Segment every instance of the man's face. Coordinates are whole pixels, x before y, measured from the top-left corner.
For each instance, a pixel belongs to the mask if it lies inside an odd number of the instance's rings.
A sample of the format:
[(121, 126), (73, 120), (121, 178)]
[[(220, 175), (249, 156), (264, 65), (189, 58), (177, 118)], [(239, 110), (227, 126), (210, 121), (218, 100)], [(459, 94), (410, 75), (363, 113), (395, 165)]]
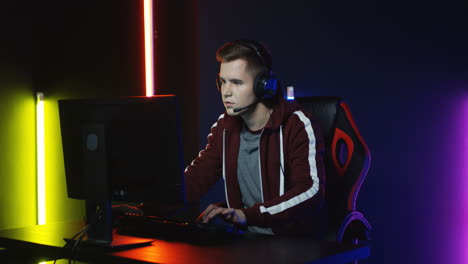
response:
[(255, 102), (256, 98), (253, 89), (254, 78), (253, 77), (253, 73), (247, 69), (247, 61), (243, 59), (238, 59), (233, 61), (221, 63), (219, 76), (221, 83), (221, 91), (222, 99), (228, 115), (233, 116), (241, 115), (251, 109), (251, 108), (234, 113), (233, 109), (247, 106)]

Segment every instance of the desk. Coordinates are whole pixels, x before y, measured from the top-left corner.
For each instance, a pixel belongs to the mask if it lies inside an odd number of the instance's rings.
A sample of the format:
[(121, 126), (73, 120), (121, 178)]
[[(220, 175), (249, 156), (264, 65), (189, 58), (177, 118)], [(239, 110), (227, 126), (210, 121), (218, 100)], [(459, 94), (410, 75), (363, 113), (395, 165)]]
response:
[[(95, 263), (173, 263), (177, 264), (194, 263), (307, 263), (321, 264), (330, 263), (347, 263), (368, 257), (370, 250), (368, 245), (353, 246), (323, 241), (318, 241), (305, 238), (277, 237), (263, 237), (259, 238), (248, 238), (215, 245), (198, 245), (181, 242), (167, 241), (155, 239), (151, 246), (115, 251), (106, 251), (95, 248), (88, 250), (83, 249), (80, 253), (78, 260)], [(71, 249), (64, 248), (64, 237), (70, 238), (81, 229), (83, 223), (75, 222), (60, 222), (45, 225), (41, 225), (5, 230), (0, 231), (0, 247), (5, 247), (14, 258), (19, 257), (31, 259), (32, 264), (34, 261), (68, 257)], [(119, 235), (115, 236), (119, 239), (133, 238)]]

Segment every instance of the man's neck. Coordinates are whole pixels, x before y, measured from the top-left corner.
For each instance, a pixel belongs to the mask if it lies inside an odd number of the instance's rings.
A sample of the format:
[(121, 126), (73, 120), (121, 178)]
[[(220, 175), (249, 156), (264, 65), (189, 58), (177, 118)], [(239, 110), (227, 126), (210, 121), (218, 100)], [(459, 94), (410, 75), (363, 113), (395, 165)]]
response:
[(254, 107), (245, 113), (241, 115), (242, 118), (247, 127), (252, 131), (257, 131), (264, 128), (268, 121), (272, 110), (267, 107), (261, 102), (257, 104)]

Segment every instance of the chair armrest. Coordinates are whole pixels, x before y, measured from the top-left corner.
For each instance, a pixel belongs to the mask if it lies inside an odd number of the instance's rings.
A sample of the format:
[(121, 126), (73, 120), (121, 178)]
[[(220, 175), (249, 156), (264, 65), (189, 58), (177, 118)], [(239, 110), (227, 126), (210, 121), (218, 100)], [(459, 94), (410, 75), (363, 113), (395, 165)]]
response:
[(355, 211), (348, 211), (340, 222), (342, 223), (335, 227), (331, 227), (326, 238), (331, 241), (335, 241), (341, 243), (347, 243), (358, 244), (359, 241), (368, 241), (371, 239), (370, 236), (372, 229), (369, 223), (362, 213)]
[(370, 241), (370, 234), (372, 229), (369, 223), (362, 213), (357, 211), (353, 211), (349, 212), (343, 220), (339, 229), (337, 233), (336, 240), (341, 243), (352, 243), (356, 244), (360, 241)]

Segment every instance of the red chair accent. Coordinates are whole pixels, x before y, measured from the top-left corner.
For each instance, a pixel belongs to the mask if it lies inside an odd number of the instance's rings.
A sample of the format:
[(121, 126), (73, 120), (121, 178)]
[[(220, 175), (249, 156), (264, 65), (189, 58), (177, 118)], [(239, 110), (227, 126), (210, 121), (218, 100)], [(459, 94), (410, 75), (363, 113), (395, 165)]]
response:
[(318, 123), (325, 141), (325, 155), (324, 159), (326, 174), (326, 192), (325, 196), (328, 209), (328, 230), (327, 239), (345, 243), (356, 243), (359, 241), (370, 240), (371, 226), (362, 213), (356, 211), (356, 201), (361, 186), (367, 174), (370, 164), (371, 159), (369, 150), (359, 131), (348, 106), (340, 97), (327, 97), (308, 97), (296, 98), (296, 101), (302, 106), (305, 111), (310, 113), (317, 123)]

